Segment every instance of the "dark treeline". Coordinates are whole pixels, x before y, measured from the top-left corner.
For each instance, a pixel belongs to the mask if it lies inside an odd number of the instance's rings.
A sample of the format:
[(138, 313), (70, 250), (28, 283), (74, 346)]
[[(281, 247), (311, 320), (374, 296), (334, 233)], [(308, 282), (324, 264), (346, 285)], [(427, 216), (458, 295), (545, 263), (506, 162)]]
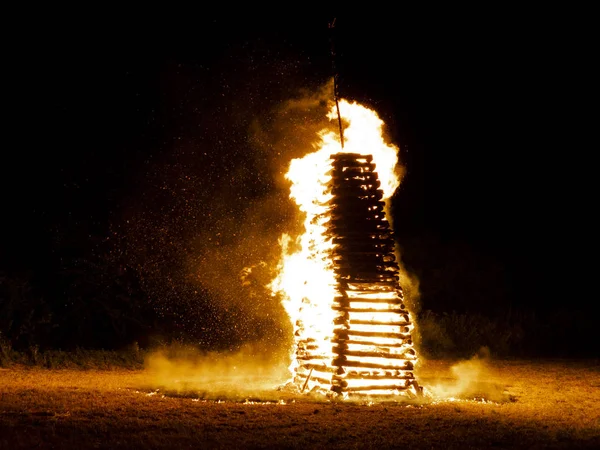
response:
[(140, 287), (139, 280), (133, 269), (115, 264), (106, 259), (99, 258), (95, 261), (83, 259), (73, 260), (69, 265), (56, 270), (48, 269), (42, 274), (30, 271), (17, 273), (6, 271), (0, 272), (0, 338), (17, 350), (24, 350), (34, 346), (42, 350), (51, 349), (72, 350), (76, 348), (107, 349), (120, 349), (136, 341), (147, 347), (153, 337), (177, 336), (173, 327), (165, 317), (159, 315), (149, 302), (147, 297)]
[[(0, 270), (0, 341), (16, 351), (90, 349), (119, 350), (136, 343), (143, 349), (175, 341), (191, 343), (205, 350), (230, 349), (242, 344), (248, 334), (228, 333), (232, 326), (231, 320), (211, 320), (209, 330), (187, 326), (182, 317), (190, 311), (184, 306), (176, 304), (166, 312), (152, 303), (152, 293), (145, 290), (140, 272), (123, 261), (115, 261), (110, 252), (92, 257), (73, 258), (57, 269), (47, 268), (41, 272)], [(419, 266), (421, 300), (415, 304), (419, 345), (424, 354), (431, 357), (466, 357), (486, 345), (494, 355), (501, 357), (535, 356), (552, 357), (596, 356), (593, 316), (580, 309), (565, 306), (548, 308), (510, 304), (512, 296), (501, 265), (480, 259), (464, 246), (450, 245), (452, 258), (445, 260), (440, 249), (433, 253), (421, 239), (421, 248), (411, 249), (413, 258), (426, 253), (436, 256), (438, 265)], [(199, 292), (197, 300), (197, 316), (201, 318), (203, 305), (211, 300), (201, 298), (210, 294)], [(227, 305), (213, 303), (213, 307), (220, 310), (224, 318)], [(211, 341), (203, 337), (207, 332), (216, 336)], [(405, 259), (410, 259), (411, 253), (405, 251)], [(258, 320), (254, 326), (262, 326)]]

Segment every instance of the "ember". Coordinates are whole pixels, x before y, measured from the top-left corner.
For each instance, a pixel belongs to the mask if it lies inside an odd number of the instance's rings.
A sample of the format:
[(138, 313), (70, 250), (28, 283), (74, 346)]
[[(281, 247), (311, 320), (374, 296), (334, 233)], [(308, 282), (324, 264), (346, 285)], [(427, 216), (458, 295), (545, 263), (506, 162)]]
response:
[[(340, 116), (348, 123), (343, 138), (332, 132), (323, 132), (321, 146), (317, 151), (291, 162), (287, 178), (292, 181), (291, 196), (305, 214), (305, 233), (297, 238), (300, 251), (289, 252), (291, 239), (285, 234), (282, 239), (283, 255), (279, 275), (271, 285), (273, 291), (283, 294), (285, 307), (293, 323), (295, 335), (291, 369), (295, 386), (301, 391), (312, 390), (345, 398), (363, 396), (418, 396), (422, 392), (412, 372), (417, 360), (411, 337), (413, 325), (399, 281), (399, 266), (395, 254), (395, 241), (386, 213), (386, 203), (400, 183), (397, 174), (397, 147), (386, 144), (381, 135), (382, 122), (374, 112), (360, 105), (342, 100), (339, 104)], [(330, 110), (329, 119), (336, 118), (337, 105)]]

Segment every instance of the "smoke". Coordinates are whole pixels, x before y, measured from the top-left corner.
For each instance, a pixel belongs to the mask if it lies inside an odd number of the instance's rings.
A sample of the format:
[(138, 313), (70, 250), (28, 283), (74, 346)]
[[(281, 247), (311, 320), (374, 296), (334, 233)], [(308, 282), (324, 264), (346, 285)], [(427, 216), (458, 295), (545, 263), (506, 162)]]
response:
[(402, 289), (405, 304), (411, 316), (411, 319), (414, 327), (411, 333), (411, 336), (416, 350), (419, 351), (422, 340), (419, 326), (416, 318), (420, 311), (420, 284), (418, 277), (414, 274), (409, 272), (403, 263), (397, 244), (395, 253), (397, 262), (399, 266), (398, 272), (399, 276), (399, 283)]
[[(261, 346), (268, 352), (288, 351), (293, 339), (290, 321), (278, 297), (272, 295), (267, 287), (274, 277), (280, 256), (279, 239), (283, 232), (295, 233), (301, 225), (297, 209), (289, 197), (289, 183), (284, 177), (291, 160), (312, 151), (319, 132), (329, 124), (326, 114), (332, 98), (333, 87), (331, 80), (317, 88), (291, 92), (282, 90), (278, 81), (250, 69), (246, 78), (237, 75), (228, 80), (228, 86), (238, 94), (229, 98), (231, 104), (223, 105), (220, 97), (211, 115), (212, 99), (193, 87), (197, 82), (193, 67), (169, 67), (170, 85), (191, 87), (168, 93), (169, 105), (178, 108), (183, 121), (188, 117), (197, 122), (184, 127), (173, 121), (174, 144), (145, 162), (143, 170), (134, 180), (137, 187), (124, 202), (122, 218), (114, 223), (111, 240), (114, 244), (113, 258), (138, 274), (140, 287), (162, 319), (162, 328), (154, 327), (147, 345), (162, 344), (176, 339), (207, 351), (237, 351), (250, 343)], [(284, 64), (283, 70), (292, 73), (298, 66)], [(204, 106), (206, 113), (198, 117), (197, 110)], [(269, 102), (256, 102), (270, 97)]]
[(193, 397), (214, 400), (222, 399), (235, 400), (273, 401), (278, 387), (282, 386), (289, 375), (286, 355), (264, 348), (260, 343), (245, 344), (239, 351), (227, 353), (219, 352), (202, 352), (195, 347), (177, 346), (168, 347), (150, 354), (145, 361), (147, 373), (150, 377), (151, 388), (167, 395)]
[(325, 115), (315, 112), (326, 95), (322, 90), (291, 92), (290, 86), (301, 85), (296, 78), (308, 79), (302, 71), (311, 69), (298, 60), (269, 57), (267, 48), (249, 45), (235, 50), (214, 68), (220, 77), (191, 64), (173, 64), (164, 66), (163, 105), (157, 113), (157, 134), (164, 142), (159, 149), (145, 149), (147, 157), (131, 176), (132, 190), (123, 202), (119, 217), (114, 219), (110, 239), (114, 244), (113, 259), (137, 272), (141, 290), (168, 325), (163, 334), (175, 333), (204, 349), (235, 349), (249, 342), (267, 342), (271, 347), (286, 346), (291, 335), (287, 317), (280, 303), (265, 287), (272, 279), (280, 254), (278, 240), (283, 232), (293, 230), (297, 222), (297, 211), (289, 198), (289, 187), (283, 176), (291, 158), (309, 151), (314, 140), (317, 117), (322, 121)]
[[(461, 361), (451, 366), (449, 370), (452, 377), (441, 377), (439, 372), (434, 373), (431, 379), (425, 382), (427, 390), (435, 400), (456, 399), (480, 399), (495, 402), (503, 402), (507, 400), (503, 387), (491, 381), (493, 377), (490, 368), (490, 362), (491, 358), (489, 349), (483, 346), (473, 357), (467, 360)], [(426, 381), (428, 377), (423, 377), (421, 382)]]
[[(313, 90), (301, 89), (292, 96), (274, 107), (270, 114), (254, 119), (250, 131), (250, 141), (258, 153), (262, 155), (267, 155), (275, 178), (277, 188), (285, 193), (287, 199), (289, 196), (289, 182), (284, 176), (288, 170), (292, 159), (300, 158), (315, 150), (316, 146), (319, 142), (319, 134), (325, 129), (331, 129), (335, 131), (335, 125), (326, 118), (333, 99), (333, 78), (322, 85), (317, 87)], [(295, 206), (290, 202), (295, 211)]]
[(404, 294), (404, 299), (409, 311), (413, 314), (418, 314), (420, 310), (420, 305), (419, 301), (420, 297), (420, 283), (418, 277), (414, 274), (409, 272), (403, 263), (399, 252), (397, 250), (396, 254), (396, 258), (399, 265), (399, 282)]
[[(249, 151), (244, 165), (231, 177), (232, 183), (226, 183), (212, 201), (208, 230), (202, 230), (189, 241), (189, 253), (186, 270), (194, 281), (212, 294), (211, 305), (236, 318), (227, 329), (245, 329), (241, 342), (256, 341), (268, 346), (271, 351), (277, 348), (289, 348), (293, 339), (291, 324), (281, 305), (279, 297), (273, 295), (267, 287), (275, 277), (280, 256), (279, 239), (282, 233), (296, 232), (301, 225), (298, 211), (289, 198), (289, 182), (283, 177), (292, 159), (310, 152), (318, 138), (317, 130), (322, 130), (327, 123), (326, 114), (328, 102), (331, 98), (332, 83), (330, 82), (315, 91), (301, 90), (295, 96), (277, 105), (268, 113), (255, 116), (250, 124), (247, 139)], [(258, 183), (262, 185), (261, 194), (253, 199), (248, 196), (248, 188)]]

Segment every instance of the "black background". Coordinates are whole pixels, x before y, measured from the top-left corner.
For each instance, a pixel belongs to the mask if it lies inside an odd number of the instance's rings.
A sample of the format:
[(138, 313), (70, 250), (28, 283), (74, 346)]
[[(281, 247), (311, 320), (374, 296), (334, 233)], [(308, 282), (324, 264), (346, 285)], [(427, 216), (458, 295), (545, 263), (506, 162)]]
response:
[[(597, 295), (586, 288), (591, 271), (584, 258), (592, 242), (587, 236), (594, 210), (591, 142), (586, 140), (593, 75), (585, 12), (492, 9), (382, 12), (368, 16), (343, 14), (277, 18), (256, 14), (243, 18), (204, 15), (184, 22), (115, 24), (105, 20), (55, 21), (50, 25), (24, 27), (7, 61), (11, 81), (4, 86), (11, 103), (2, 159), (4, 201), (0, 263), (5, 273), (27, 275), (42, 297), (53, 298), (65, 294), (64, 270), (78, 260), (90, 260), (105, 252), (153, 280), (145, 293), (159, 291), (164, 302), (166, 284), (178, 282), (173, 267), (195, 256), (197, 235), (234, 235), (222, 222), (251, 214), (254, 229), (266, 229), (269, 238), (285, 230), (286, 218), (273, 211), (248, 213), (249, 205), (262, 204), (283, 189), (281, 179), (286, 157), (267, 145), (268, 132), (257, 146), (251, 131), (256, 123), (277, 123), (277, 107), (285, 102), (321, 88), (332, 77), (334, 60), (341, 96), (367, 105), (379, 113), (407, 171), (401, 187), (393, 199), (394, 224), (406, 268), (420, 280), (421, 307), (438, 311), (475, 311), (490, 314), (509, 308), (592, 311)], [(211, 325), (217, 320), (210, 301), (188, 300)], [(263, 251), (236, 253), (249, 264)], [(231, 246), (222, 258), (234, 258), (237, 240), (230, 236)], [(199, 295), (219, 297), (207, 286)], [(173, 296), (192, 298), (175, 286)], [(330, 40), (333, 36), (336, 56), (332, 59)], [(151, 276), (144, 262), (156, 264)], [(289, 205), (274, 210), (286, 216)], [(152, 242), (141, 257), (143, 241)], [(225, 197), (228, 208), (216, 205)], [(202, 249), (211, 248), (205, 238)], [(336, 18), (334, 30), (327, 27)]]

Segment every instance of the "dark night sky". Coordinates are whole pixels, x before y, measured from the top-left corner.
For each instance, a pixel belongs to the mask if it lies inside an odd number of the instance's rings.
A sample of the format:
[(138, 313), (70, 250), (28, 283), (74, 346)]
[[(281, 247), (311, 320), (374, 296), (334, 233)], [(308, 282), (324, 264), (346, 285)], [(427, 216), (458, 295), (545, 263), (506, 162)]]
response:
[[(574, 148), (578, 128), (586, 128), (574, 112), (580, 109), (590, 79), (591, 61), (585, 57), (585, 29), (576, 29), (577, 16), (561, 18), (538, 11), (451, 11), (379, 15), (373, 18), (337, 16), (336, 45), (341, 95), (375, 108), (386, 123), (394, 143), (399, 144), (407, 175), (393, 202), (399, 241), (430, 255), (413, 254), (408, 262), (416, 272), (426, 270), (441, 253), (461, 246), (489, 261), (495, 261), (506, 271), (505, 287), (515, 294), (516, 303), (556, 304), (565, 300), (555, 283), (561, 279), (571, 293), (579, 289), (572, 276), (582, 276), (575, 253), (584, 240), (577, 224), (585, 221), (578, 205), (587, 203), (588, 180), (579, 169), (581, 148)], [(62, 244), (82, 249), (126, 220), (142, 196), (148, 202), (150, 178), (172, 186), (179, 175), (195, 174), (204, 179), (194, 201), (205, 202), (224, 184), (236, 183), (235, 168), (249, 163), (248, 131), (254, 117), (268, 118), (273, 108), (304, 90), (315, 90), (332, 76), (327, 24), (333, 16), (297, 20), (206, 18), (179, 27), (125, 27), (127, 32), (113, 30), (110, 26), (85, 24), (58, 26), (37, 35), (30, 52), (19, 51), (11, 66), (15, 84), (6, 87), (18, 102), (13, 112), (12, 149), (3, 149), (5, 188), (3, 260), (5, 267), (42, 268)], [(247, 185), (249, 199), (266, 197), (273, 181)]]

